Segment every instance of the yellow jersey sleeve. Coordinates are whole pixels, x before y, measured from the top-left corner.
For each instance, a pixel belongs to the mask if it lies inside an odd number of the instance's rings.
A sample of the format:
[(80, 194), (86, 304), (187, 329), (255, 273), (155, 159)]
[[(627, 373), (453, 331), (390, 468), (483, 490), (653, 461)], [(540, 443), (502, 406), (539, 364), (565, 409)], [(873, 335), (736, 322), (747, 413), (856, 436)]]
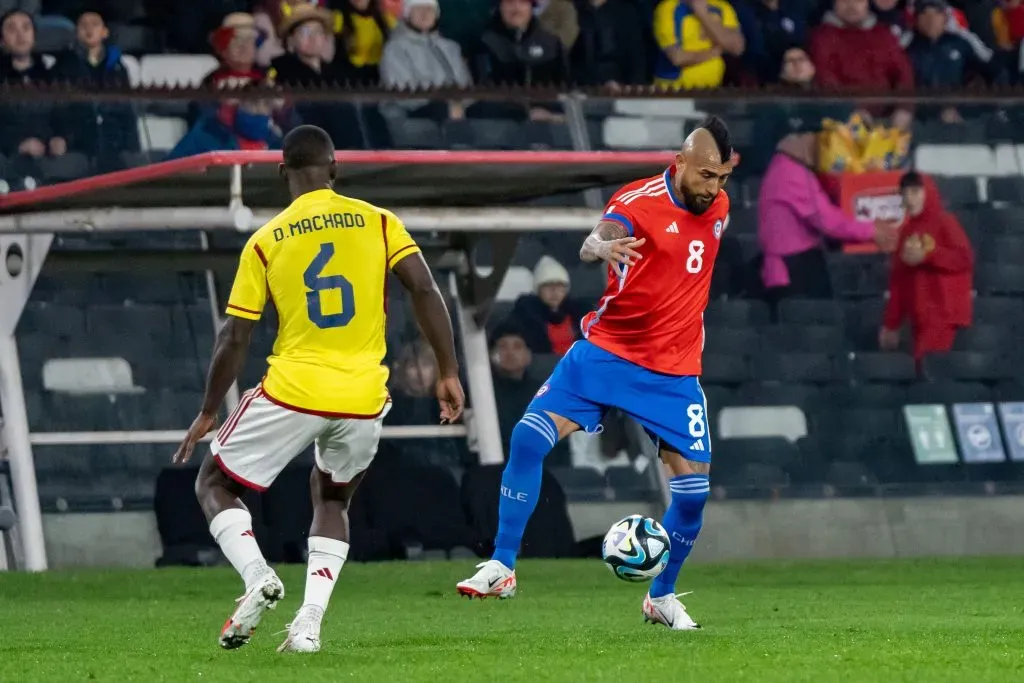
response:
[(268, 287), (266, 270), (267, 262), (264, 252), (254, 237), (246, 245), (241, 255), (239, 265), (227, 305), (226, 314), (250, 320), (259, 320), (266, 304)]
[(383, 229), (387, 256), (387, 266), (390, 271), (397, 263), (407, 256), (420, 252), (419, 248), (405, 227), (402, 221), (394, 214), (390, 212), (382, 212), (381, 218), (384, 223)]
[(658, 45), (662, 50), (680, 43), (679, 36), (679, 29), (677, 25), (676, 12), (679, 0), (662, 0), (655, 8), (653, 16), (653, 31)]
[(726, 2), (721, 4), (721, 15), (722, 27), (730, 29), (739, 29), (739, 23), (737, 15), (731, 4)]

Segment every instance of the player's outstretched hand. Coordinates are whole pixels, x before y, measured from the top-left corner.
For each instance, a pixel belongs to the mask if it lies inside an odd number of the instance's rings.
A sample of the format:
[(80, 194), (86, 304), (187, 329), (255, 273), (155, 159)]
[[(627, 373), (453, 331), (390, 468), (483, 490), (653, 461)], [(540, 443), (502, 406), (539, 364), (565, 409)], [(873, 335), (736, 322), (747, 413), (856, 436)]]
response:
[(188, 462), (192, 455), (196, 444), (216, 427), (217, 419), (215, 415), (208, 415), (201, 412), (195, 419), (188, 430), (184, 440), (178, 448), (171, 461), (176, 464), (180, 464)]
[(441, 378), (437, 383), (436, 390), (436, 395), (441, 407), (441, 424), (454, 424), (461, 416), (465, 402), (465, 394), (458, 376)]
[(644, 245), (646, 238), (625, 237), (606, 241), (601, 244), (601, 251), (599, 255), (603, 260), (611, 264), (617, 275), (622, 278), (624, 267), (634, 265), (636, 261), (642, 258), (641, 254), (635, 250)]

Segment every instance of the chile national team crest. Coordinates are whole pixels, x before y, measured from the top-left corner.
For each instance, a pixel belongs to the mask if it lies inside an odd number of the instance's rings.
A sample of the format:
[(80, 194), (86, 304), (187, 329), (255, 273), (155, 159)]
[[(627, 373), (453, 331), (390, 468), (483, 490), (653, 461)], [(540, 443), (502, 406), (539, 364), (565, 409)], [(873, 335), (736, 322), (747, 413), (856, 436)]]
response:
[(725, 222), (721, 219), (716, 221), (713, 227), (713, 234), (716, 239), (720, 239), (725, 227)]

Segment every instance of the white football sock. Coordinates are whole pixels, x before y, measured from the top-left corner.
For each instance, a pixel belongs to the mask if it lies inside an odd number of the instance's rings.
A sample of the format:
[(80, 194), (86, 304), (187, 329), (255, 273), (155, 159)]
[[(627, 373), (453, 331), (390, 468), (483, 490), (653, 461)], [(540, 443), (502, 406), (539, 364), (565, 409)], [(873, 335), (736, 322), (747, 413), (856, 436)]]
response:
[(238, 508), (230, 508), (219, 513), (210, 523), (210, 532), (229, 561), (243, 579), (247, 590), (268, 570), (268, 566), (260, 550), (252, 530), (251, 514), (246, 510)]
[(325, 610), (330, 599), (336, 581), (348, 554), (349, 544), (339, 540), (316, 536), (309, 536), (308, 541), (308, 568), (304, 598), (303, 607), (314, 606), (321, 610)]

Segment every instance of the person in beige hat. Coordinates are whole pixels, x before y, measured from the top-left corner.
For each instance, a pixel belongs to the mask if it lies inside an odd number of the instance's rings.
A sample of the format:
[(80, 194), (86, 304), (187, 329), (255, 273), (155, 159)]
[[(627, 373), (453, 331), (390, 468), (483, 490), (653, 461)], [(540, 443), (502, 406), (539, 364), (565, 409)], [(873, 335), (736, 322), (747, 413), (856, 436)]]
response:
[[(269, 67), (272, 61), (286, 52), (286, 47), (283, 38), (279, 37), (278, 31), (283, 21), (292, 13), (293, 8), (308, 5), (319, 7), (330, 14), (326, 7), (326, 3), (322, 1), (315, 2), (310, 0), (265, 0), (256, 6), (253, 12), (257, 28), (267, 37), (260, 46), (257, 55), (257, 63), (264, 67)], [(331, 63), (335, 55), (335, 41), (331, 39), (325, 41), (320, 56), (323, 63)], [(334, 25), (329, 26), (328, 36), (332, 35), (334, 31)]]

